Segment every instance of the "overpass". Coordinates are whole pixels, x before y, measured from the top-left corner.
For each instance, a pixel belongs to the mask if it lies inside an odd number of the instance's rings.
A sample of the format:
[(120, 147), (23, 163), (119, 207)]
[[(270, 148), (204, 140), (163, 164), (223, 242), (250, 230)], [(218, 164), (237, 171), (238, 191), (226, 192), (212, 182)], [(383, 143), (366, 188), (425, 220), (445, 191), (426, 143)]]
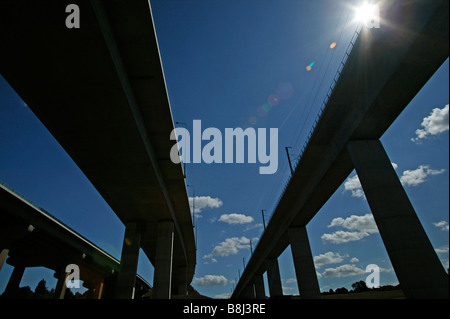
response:
[[(0, 57), (0, 72), (88, 178), (126, 227), (116, 297), (131, 298), (135, 282), (139, 248), (143, 249), (155, 268), (153, 296), (157, 298), (169, 298), (173, 294), (183, 295), (194, 274), (196, 262), (196, 249), (191, 215), (182, 166), (173, 164), (170, 159), (170, 133), (174, 128), (149, 2), (145, 0), (121, 1), (82, 0), (71, 1), (51, 0), (39, 1), (8, 0), (0, 2), (0, 39), (2, 46)], [(77, 4), (80, 12), (80, 28), (68, 28), (65, 22), (68, 15), (65, 8), (70, 4)]]
[[(55, 292), (55, 298), (63, 299), (66, 291), (66, 282), (70, 273), (65, 270), (68, 265), (76, 265), (84, 287), (89, 288), (91, 298), (113, 298), (115, 293), (115, 287), (120, 269), (120, 262), (115, 258), (70, 228), (43, 209), (27, 199), (5, 184), (0, 182), (0, 270), (5, 262), (11, 265), (14, 269), (6, 288), (4, 294), (14, 296), (14, 291), (18, 288), (26, 267), (45, 267), (55, 271), (55, 276), (58, 280)], [(140, 296), (152, 288), (142, 277), (136, 275), (136, 290)]]
[(311, 136), (262, 236), (236, 286), (231, 298), (265, 298), (263, 273), (267, 272), (268, 284), (271, 297), (282, 296), (282, 289), (277, 258), (290, 244), (301, 298), (320, 298), (320, 291), (307, 233), (306, 226), (353, 170), (356, 170), (393, 267), (406, 298), (449, 298), (448, 278), (403, 188), (379, 139), (447, 58), (449, 54), (449, 2), (438, 0), (410, 1), (378, 1), (381, 11), (381, 28), (363, 29), (357, 38)]

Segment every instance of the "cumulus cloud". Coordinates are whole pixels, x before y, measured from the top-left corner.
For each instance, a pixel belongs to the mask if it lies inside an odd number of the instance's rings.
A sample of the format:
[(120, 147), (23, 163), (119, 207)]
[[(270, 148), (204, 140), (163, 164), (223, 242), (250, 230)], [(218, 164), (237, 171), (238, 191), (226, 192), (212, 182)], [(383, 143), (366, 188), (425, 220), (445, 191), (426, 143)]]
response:
[(441, 222), (433, 223), (433, 225), (439, 228), (443, 231), (447, 231), (448, 233), (449, 229), (449, 225), (447, 221), (439, 221)]
[(194, 197), (189, 197), (189, 202), (191, 209), (191, 211), (194, 211), (194, 205), (195, 207), (195, 214), (200, 214), (203, 209), (210, 208), (212, 209), (219, 208), (223, 205), (223, 202), (218, 198), (213, 198), (209, 196), (196, 196)]
[(347, 264), (343, 265), (342, 265), (335, 268), (327, 268), (322, 274), (323, 277), (331, 277), (335, 278), (340, 277), (345, 277), (361, 275), (366, 274), (365, 270), (362, 269), (354, 265)]
[(425, 182), (426, 181), (428, 176), (430, 176), (442, 174), (446, 171), (445, 169), (437, 170), (431, 169), (429, 165), (420, 165), (417, 169), (413, 170), (407, 170), (403, 172), (403, 174), (400, 179), (401, 183), (405, 186), (417, 186)]
[(204, 277), (196, 278), (193, 279), (193, 283), (196, 285), (201, 286), (222, 286), (227, 285), (228, 281), (224, 276), (220, 275), (205, 275)]
[(336, 232), (329, 234), (326, 233), (321, 236), (322, 241), (325, 243), (339, 244), (346, 243), (348, 242), (361, 240), (363, 238), (369, 236), (369, 234), (367, 233), (358, 232), (336, 231)]
[(357, 241), (374, 233), (378, 233), (378, 229), (374, 220), (372, 214), (367, 214), (362, 216), (353, 215), (345, 219), (340, 217), (333, 219), (328, 227), (342, 227), (350, 231), (344, 231), (340, 230), (330, 234), (325, 233), (321, 237), (324, 243), (340, 244), (349, 242), (353, 241)]
[(232, 213), (234, 214), (224, 214), (220, 216), (219, 221), (219, 222), (223, 222), (232, 225), (241, 224), (245, 224), (252, 223), (254, 220), (254, 218), (250, 216), (245, 216), (247, 215)]
[[(215, 246), (211, 254), (206, 255), (202, 258), (224, 257), (237, 254), (239, 250), (246, 249), (250, 249), (250, 239), (243, 236), (244, 237), (236, 237), (228, 238), (224, 241)], [(252, 242), (258, 241), (258, 238), (252, 238)]]
[(314, 256), (314, 263), (316, 268), (319, 268), (324, 265), (329, 264), (333, 264), (342, 262), (345, 258), (337, 253), (330, 252), (326, 252), (328, 253), (321, 254), (317, 256)]
[(339, 217), (335, 218), (331, 221), (330, 225), (326, 226), (329, 227), (327, 228), (340, 226), (345, 228), (349, 230), (355, 230), (359, 232), (375, 233), (379, 232), (375, 222), (372, 214), (367, 214), (362, 216), (352, 215), (346, 219)]
[(357, 175), (347, 179), (344, 184), (345, 191), (351, 191), (353, 197), (362, 198), (366, 197), (365, 196), (359, 179)]
[(430, 135), (438, 135), (445, 132), (449, 130), (449, 105), (447, 104), (443, 109), (435, 108), (428, 117), (424, 118), (422, 124), (421, 122), (422, 129), (416, 130), (416, 138), (412, 138), (411, 140), (416, 143), (423, 139), (427, 138)]

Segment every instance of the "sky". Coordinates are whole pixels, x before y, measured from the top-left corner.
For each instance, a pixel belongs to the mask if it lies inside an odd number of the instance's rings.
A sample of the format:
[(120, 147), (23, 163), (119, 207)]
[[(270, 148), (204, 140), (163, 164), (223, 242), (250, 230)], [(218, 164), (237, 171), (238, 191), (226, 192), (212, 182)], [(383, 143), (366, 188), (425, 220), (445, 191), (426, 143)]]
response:
[[(256, 128), (278, 128), (278, 166), (275, 174), (259, 174), (260, 163), (186, 163), (186, 180), (191, 203), (195, 205), (195, 215), (197, 243), (197, 266), (192, 285), (202, 294), (219, 299), (229, 296), (238, 277), (263, 231), (262, 209), (269, 220), (290, 173), (285, 147), (289, 147), (290, 158), (295, 161), (299, 154), (356, 28), (355, 9), (363, 2), (359, 0), (279, 0), (275, 1), (247, 0), (212, 1), (192, 0), (152, 0), (151, 5), (174, 122), (192, 132), (194, 120), (201, 120), (202, 129), (216, 128), (224, 134), (226, 128)], [(4, 79), (0, 75), (0, 179), (118, 259), (121, 251), (124, 227), (111, 209), (61, 147)], [(446, 270), (449, 266), (449, 133), (449, 64), (448, 59), (413, 100), (384, 135), (381, 140), (429, 238)], [(352, 173), (310, 222), (307, 228), (321, 291), (343, 287), (351, 290), (351, 284), (367, 278), (366, 267), (373, 263), (380, 267), (380, 285), (397, 284), (397, 280), (356, 174)], [(289, 248), (278, 258), (284, 294), (298, 294), (291, 252)], [(43, 277), (50, 289), (57, 284), (50, 271), (38, 268), (26, 270), (20, 286), (28, 285), (33, 289)], [(149, 283), (153, 283), (153, 267), (141, 251), (138, 271)], [(0, 294), (4, 290), (12, 268), (6, 265), (0, 273)]]

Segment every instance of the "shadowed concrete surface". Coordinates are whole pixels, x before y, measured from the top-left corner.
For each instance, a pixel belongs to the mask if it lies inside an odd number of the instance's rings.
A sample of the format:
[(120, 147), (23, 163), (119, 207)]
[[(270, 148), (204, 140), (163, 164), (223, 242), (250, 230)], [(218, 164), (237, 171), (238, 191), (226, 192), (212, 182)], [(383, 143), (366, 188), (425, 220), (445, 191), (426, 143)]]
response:
[[(82, 15), (82, 26), (78, 29), (67, 29), (65, 23), (67, 6), (71, 1), (0, 1), (0, 38), (2, 45), (0, 56), (0, 73), (14, 89), (70, 156), (125, 225), (140, 224), (133, 235), (154, 266), (158, 257), (156, 253), (158, 244), (157, 231), (159, 223), (173, 222), (173, 240), (171, 260), (163, 263), (172, 265), (173, 269), (183, 269), (187, 274), (175, 277), (186, 282), (172, 282), (173, 287), (186, 287), (193, 278), (196, 262), (196, 250), (191, 215), (182, 167), (171, 162), (169, 155), (173, 142), (169, 138), (174, 127), (163, 74), (149, 3), (144, 0), (122, 1), (76, 1)], [(172, 269), (156, 269), (155, 273), (165, 276)], [(138, 259), (126, 258), (127, 263), (136, 263)], [(132, 270), (127, 278), (135, 278)], [(132, 279), (123, 279), (131, 285)], [(131, 297), (129, 292), (122, 297)], [(132, 264), (129, 269), (136, 269)]]
[[(64, 282), (66, 278), (66, 266), (73, 264), (78, 266), (80, 278), (83, 282), (84, 287), (89, 288), (93, 291), (92, 298), (113, 298), (116, 288), (117, 276), (120, 271), (120, 262), (97, 246), (64, 224), (44, 210), (26, 199), (5, 185), (0, 184), (0, 249), (4, 258), (0, 259), (0, 270), (4, 262), (15, 267), (4, 294), (5, 296), (14, 295), (14, 290), (18, 288), (25, 268), (32, 267), (45, 267), (55, 271), (55, 277), (59, 279), (55, 293), (57, 298), (64, 298)], [(151, 289), (150, 285), (140, 277), (135, 275), (136, 285), (136, 290), (140, 296)]]

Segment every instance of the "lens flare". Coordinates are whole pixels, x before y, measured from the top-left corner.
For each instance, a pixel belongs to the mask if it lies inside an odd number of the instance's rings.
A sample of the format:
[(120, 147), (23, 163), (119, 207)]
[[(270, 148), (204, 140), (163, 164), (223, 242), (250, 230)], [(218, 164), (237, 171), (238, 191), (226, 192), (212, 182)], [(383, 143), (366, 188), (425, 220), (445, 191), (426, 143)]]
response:
[(278, 105), (280, 101), (280, 97), (278, 95), (274, 94), (273, 94), (271, 95), (270, 95), (268, 99), (268, 103), (272, 106), (274, 106)]
[(279, 98), (283, 100), (287, 100), (291, 98), (294, 92), (294, 90), (292, 84), (288, 82), (284, 83), (280, 83), (277, 88), (276, 90), (276, 94), (280, 97)]
[(330, 46), (331, 49), (334, 49), (337, 45), (336, 41), (335, 43), (334, 41)]

